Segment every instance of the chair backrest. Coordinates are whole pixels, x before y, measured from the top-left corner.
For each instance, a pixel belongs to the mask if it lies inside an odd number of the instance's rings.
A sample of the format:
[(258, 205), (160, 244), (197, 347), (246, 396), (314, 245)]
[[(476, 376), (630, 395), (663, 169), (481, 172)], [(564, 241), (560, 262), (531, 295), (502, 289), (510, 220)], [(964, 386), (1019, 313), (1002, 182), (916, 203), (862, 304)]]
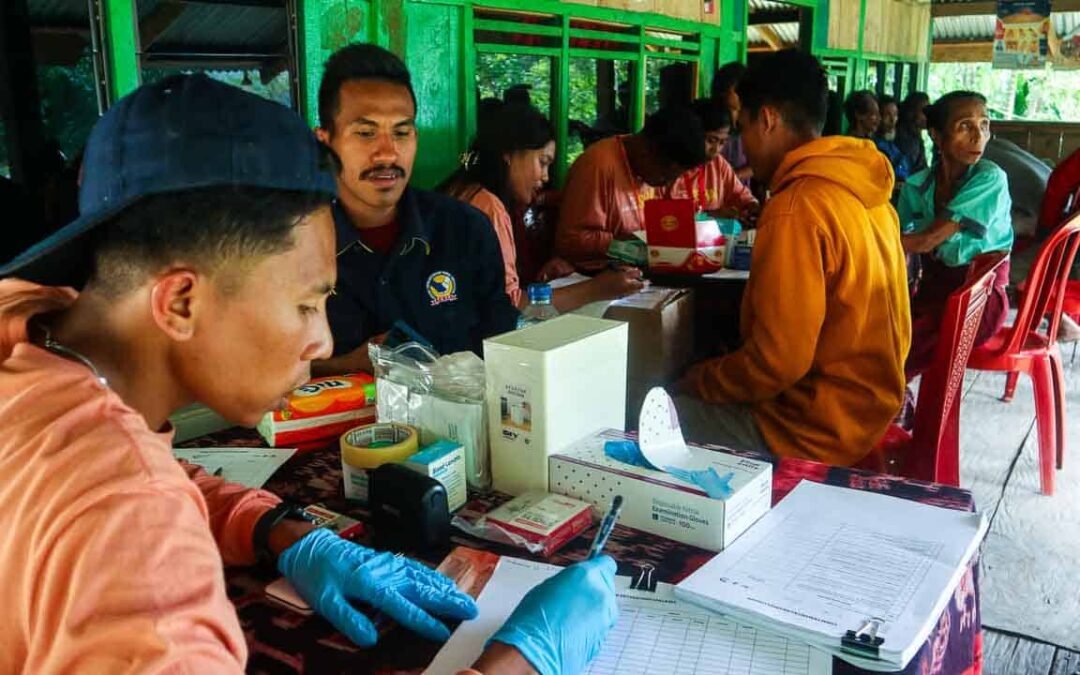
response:
[(911, 477), (954, 485), (959, 483), (958, 435), (959, 431), (959, 400), (966, 368), (998, 268), (1008, 256), (1004, 252), (980, 257), (973, 265), (972, 272), (963, 286), (951, 294), (947, 300), (933, 361), (921, 380), (915, 414), (911, 456), (907, 458), (904, 474)]
[[(1025, 282), (1026, 288), (1012, 329), (1004, 346), (1004, 352), (1020, 351), (1031, 334), (1038, 333), (1046, 339), (1049, 345), (1056, 341), (1067, 281), (1080, 241), (1080, 212), (1067, 220), (1053, 232), (1042, 246)], [(1040, 329), (1044, 318), (1048, 319), (1045, 332)]]

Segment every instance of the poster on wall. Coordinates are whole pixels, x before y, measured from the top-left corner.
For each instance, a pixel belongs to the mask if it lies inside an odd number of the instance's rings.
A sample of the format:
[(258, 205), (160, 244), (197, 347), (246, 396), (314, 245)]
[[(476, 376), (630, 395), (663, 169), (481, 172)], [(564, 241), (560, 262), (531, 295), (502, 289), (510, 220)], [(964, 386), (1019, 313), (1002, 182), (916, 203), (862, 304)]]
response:
[(1051, 29), (1050, 16), (1050, 0), (998, 0), (993, 56), (993, 68), (1022, 69), (1041, 68), (1046, 64), (1049, 49), (1049, 37)]

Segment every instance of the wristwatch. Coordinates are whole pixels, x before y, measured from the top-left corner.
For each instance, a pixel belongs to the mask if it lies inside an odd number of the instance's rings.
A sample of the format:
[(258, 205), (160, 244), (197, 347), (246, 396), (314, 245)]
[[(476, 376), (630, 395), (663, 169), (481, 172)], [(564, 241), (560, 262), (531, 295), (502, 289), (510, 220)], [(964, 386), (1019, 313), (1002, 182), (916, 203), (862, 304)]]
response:
[(256, 523), (253, 533), (253, 543), (255, 555), (258, 562), (276, 568), (276, 556), (269, 546), (269, 536), (274, 527), (285, 520), (292, 520), (308, 522), (314, 522), (313, 518), (306, 513), (303, 508), (293, 503), (282, 501), (262, 515)]

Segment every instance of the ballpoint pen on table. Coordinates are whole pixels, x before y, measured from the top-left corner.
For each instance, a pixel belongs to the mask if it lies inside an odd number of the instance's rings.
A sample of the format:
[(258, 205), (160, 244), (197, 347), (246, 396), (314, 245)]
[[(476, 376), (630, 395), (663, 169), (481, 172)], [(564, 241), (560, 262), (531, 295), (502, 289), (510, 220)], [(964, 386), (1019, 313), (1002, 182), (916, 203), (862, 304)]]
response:
[(590, 548), (587, 558), (591, 559), (600, 555), (610, 536), (621, 510), (623, 499), (621, 495), (616, 495), (613, 499), (609, 510), (601, 522)]

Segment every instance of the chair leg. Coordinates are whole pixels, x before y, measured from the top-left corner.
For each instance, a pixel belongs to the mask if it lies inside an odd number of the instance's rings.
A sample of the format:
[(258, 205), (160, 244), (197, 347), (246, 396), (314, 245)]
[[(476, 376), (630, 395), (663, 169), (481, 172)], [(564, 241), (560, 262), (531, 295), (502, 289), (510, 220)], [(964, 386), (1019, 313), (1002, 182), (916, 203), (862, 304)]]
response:
[(1007, 375), (1007, 379), (1004, 393), (1001, 400), (1005, 402), (1010, 402), (1013, 398), (1019, 377), (1019, 371), (1010, 371)]
[(1032, 364), (1031, 371), (1035, 401), (1038, 448), (1038, 460), (1042, 495), (1051, 496), (1054, 491), (1054, 466), (1056, 454), (1055, 444), (1056, 438), (1056, 411), (1053, 393), (1054, 386), (1049, 359), (1038, 359)]
[(1051, 370), (1055, 408), (1056, 450), (1056, 466), (1058, 470), (1062, 470), (1065, 452), (1066, 438), (1065, 422), (1067, 418), (1065, 408), (1066, 398), (1063, 368), (1060, 351), (1055, 349), (1050, 351), (1049, 363)]

